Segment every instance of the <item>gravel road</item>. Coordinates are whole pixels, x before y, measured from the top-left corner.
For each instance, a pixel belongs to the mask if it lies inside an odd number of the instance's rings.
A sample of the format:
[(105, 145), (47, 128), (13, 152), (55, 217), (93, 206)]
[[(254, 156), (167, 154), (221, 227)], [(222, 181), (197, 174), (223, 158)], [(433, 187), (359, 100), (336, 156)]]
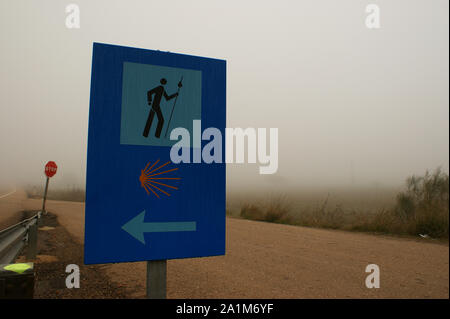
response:
[[(449, 245), (429, 240), (423, 241), (375, 235), (316, 229), (227, 218), (227, 252), (225, 256), (192, 259), (172, 260), (168, 261), (168, 298), (449, 298)], [(139, 262), (97, 266), (105, 270), (113, 286), (125, 289), (126, 296), (132, 298), (143, 298), (145, 293), (145, 263)], [(64, 226), (77, 242), (82, 246), (84, 234), (84, 203), (48, 201), (48, 210), (57, 215), (59, 223)], [(365, 288), (365, 267), (373, 262), (380, 267), (380, 289)], [(39, 209), (40, 201), (29, 199), (24, 202), (24, 209)]]
[(21, 220), (24, 201), (28, 198), (26, 194), (23, 190), (4, 190), (0, 195), (0, 229), (3, 229), (14, 224), (19, 222)]

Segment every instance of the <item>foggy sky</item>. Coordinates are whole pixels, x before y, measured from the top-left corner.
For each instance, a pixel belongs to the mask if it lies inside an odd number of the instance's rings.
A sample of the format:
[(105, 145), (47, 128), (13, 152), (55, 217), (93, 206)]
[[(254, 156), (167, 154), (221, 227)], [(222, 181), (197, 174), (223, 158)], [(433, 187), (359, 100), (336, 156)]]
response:
[[(249, 187), (259, 186), (277, 189), (290, 186), (371, 184), (398, 185), (408, 176), (441, 166), (447, 171), (449, 163), (448, 32), (448, 0), (398, 1), (386, 0), (224, 1), (102, 1), (32, 1), (0, 1), (0, 147), (0, 183), (44, 183), (43, 166), (50, 159), (58, 163), (59, 171), (53, 181), (58, 185), (84, 185), (85, 179), (92, 43), (99, 42), (218, 58), (227, 60), (227, 127), (279, 127), (279, 169), (276, 175), (258, 175), (258, 165), (227, 165), (227, 187)], [(381, 11), (381, 29), (368, 30), (365, 25), (365, 6), (370, 3), (379, 4)], [(81, 12), (81, 29), (67, 29), (65, 7), (70, 3), (79, 4)]]

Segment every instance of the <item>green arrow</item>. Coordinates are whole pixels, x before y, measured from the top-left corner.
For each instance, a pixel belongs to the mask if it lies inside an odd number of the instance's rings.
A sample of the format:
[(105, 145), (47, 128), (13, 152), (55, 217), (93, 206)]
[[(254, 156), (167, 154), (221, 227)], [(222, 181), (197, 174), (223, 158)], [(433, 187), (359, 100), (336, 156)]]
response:
[(138, 240), (145, 245), (144, 233), (155, 232), (169, 232), (192, 231), (196, 231), (196, 222), (154, 222), (146, 223), (144, 222), (145, 216), (145, 210), (139, 214), (135, 217), (130, 220), (122, 226), (122, 229), (127, 232), (133, 237)]

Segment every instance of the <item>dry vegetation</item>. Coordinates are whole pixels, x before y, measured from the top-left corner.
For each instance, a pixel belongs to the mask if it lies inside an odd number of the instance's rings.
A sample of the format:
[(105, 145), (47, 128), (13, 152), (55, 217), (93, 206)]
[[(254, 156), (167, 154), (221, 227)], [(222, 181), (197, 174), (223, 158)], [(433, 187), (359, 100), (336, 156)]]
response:
[(250, 219), (254, 220), (271, 222), (278, 223), (291, 223), (293, 222), (292, 218), (289, 214), (291, 207), (287, 197), (284, 195), (274, 197), (272, 196), (269, 200), (267, 205), (260, 206), (253, 204), (244, 204), (241, 209), (240, 214), (242, 218)]
[(243, 204), (240, 210), (240, 217), (255, 220), (315, 227), (359, 231), (407, 235), (425, 235), (435, 238), (448, 238), (449, 222), (449, 175), (438, 169), (431, 173), (427, 171), (424, 176), (413, 176), (407, 179), (405, 189), (396, 196), (395, 204), (390, 209), (381, 209), (374, 213), (370, 213), (353, 210), (346, 210), (339, 205), (330, 208), (328, 202), (329, 196), (318, 206), (312, 209), (302, 209), (298, 211), (293, 211), (289, 199), (285, 196), (271, 197), (267, 204)]
[[(409, 235), (425, 235), (435, 238), (448, 238), (449, 232), (449, 175), (438, 169), (431, 173), (427, 171), (423, 176), (412, 176), (407, 179), (404, 190), (398, 193), (392, 207), (377, 210), (345, 209), (342, 205), (329, 203), (330, 194), (318, 205), (312, 208), (293, 208), (292, 201), (287, 195), (270, 196), (264, 203), (260, 201), (256, 204), (246, 203), (240, 206), (239, 217), (253, 220), (313, 227), (369, 232)], [(47, 199), (84, 202), (85, 198), (85, 190), (75, 187), (63, 189), (49, 189)], [(43, 187), (27, 187), (28, 197), (35, 198), (41, 198), (43, 194)], [(226, 214), (232, 214), (229, 207)]]
[[(68, 201), (83, 202), (85, 201), (85, 190), (74, 186), (75, 187), (70, 187), (63, 189), (59, 188), (55, 189), (49, 188), (47, 196), (47, 199), (54, 200)], [(29, 198), (42, 198), (44, 193), (44, 188), (35, 186), (29, 186), (25, 188)]]

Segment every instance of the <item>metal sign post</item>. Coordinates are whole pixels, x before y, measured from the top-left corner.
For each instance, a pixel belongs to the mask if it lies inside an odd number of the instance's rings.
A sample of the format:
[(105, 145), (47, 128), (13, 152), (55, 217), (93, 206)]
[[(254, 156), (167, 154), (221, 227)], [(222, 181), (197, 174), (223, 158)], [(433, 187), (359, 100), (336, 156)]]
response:
[(44, 193), (43, 200), (42, 209), (42, 213), (45, 213), (45, 206), (47, 194), (49, 181), (49, 177), (47, 175), (46, 181)]
[(50, 177), (52, 177), (56, 174), (57, 168), (57, 166), (55, 162), (51, 161), (49, 161), (45, 166), (44, 172), (47, 177), (46, 179), (46, 183), (44, 193), (42, 209), (42, 212), (44, 215), (45, 211), (45, 206), (48, 188), (49, 182)]
[(166, 294), (167, 294), (166, 290), (167, 272), (167, 260), (152, 260), (147, 262), (146, 295), (147, 299), (166, 299)]

